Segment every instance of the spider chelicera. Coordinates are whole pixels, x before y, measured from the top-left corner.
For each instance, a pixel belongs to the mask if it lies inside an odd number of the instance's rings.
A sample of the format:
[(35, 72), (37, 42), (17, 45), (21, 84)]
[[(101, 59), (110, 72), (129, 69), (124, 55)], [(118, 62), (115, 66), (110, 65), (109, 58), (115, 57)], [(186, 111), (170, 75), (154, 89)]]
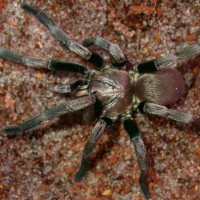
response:
[[(200, 129), (200, 120), (193, 115), (176, 110), (165, 107), (176, 102), (182, 98), (185, 92), (185, 82), (182, 75), (176, 68), (177, 62), (186, 60), (192, 57), (200, 54), (200, 45), (198, 44), (186, 47), (172, 54), (153, 60), (140, 63), (128, 72), (119, 68), (130, 64), (118, 46), (103, 38), (99, 37), (85, 40), (82, 45), (69, 38), (63, 31), (53, 24), (46, 14), (33, 7), (24, 3), (23, 9), (37, 18), (64, 47), (80, 56), (86, 60), (101, 68), (101, 70), (92, 70), (85, 66), (75, 63), (71, 63), (59, 60), (47, 60), (30, 56), (19, 55), (19, 54), (6, 48), (0, 47), (0, 58), (14, 61), (29, 67), (44, 68), (56, 71), (66, 71), (78, 73), (82, 75), (82, 79), (78, 80), (73, 84), (58, 86), (54, 87), (57, 92), (66, 93), (76, 90), (76, 99), (65, 102), (57, 106), (46, 110), (32, 119), (23, 122), (15, 126), (9, 126), (2, 131), (8, 135), (21, 133), (35, 127), (43, 121), (71, 112), (84, 109), (90, 106), (94, 106), (94, 109), (100, 108), (98, 119), (91, 133), (84, 149), (80, 168), (75, 176), (75, 180), (80, 181), (84, 176), (89, 166), (93, 150), (104, 130), (106, 126), (115, 122), (120, 118), (128, 135), (133, 143), (138, 159), (141, 172), (139, 182), (143, 193), (147, 200), (150, 196), (149, 187), (147, 180), (147, 171), (148, 169), (146, 155), (146, 149), (139, 130), (132, 116), (135, 110), (172, 119), (179, 122), (193, 124), (196, 128)], [(110, 62), (106, 61), (99, 55), (90, 50), (89, 46), (95, 46), (108, 52), (111, 58)]]

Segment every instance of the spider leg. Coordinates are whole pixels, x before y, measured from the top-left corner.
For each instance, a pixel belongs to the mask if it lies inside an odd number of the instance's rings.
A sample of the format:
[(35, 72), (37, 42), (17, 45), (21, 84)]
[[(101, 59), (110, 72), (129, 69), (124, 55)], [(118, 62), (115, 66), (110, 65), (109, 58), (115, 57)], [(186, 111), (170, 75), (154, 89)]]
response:
[(0, 47), (0, 59), (4, 59), (19, 63), (29, 67), (40, 68), (48, 68), (49, 70), (58, 71), (68, 71), (73, 72), (80, 73), (87, 76), (89, 72), (89, 69), (86, 67), (82, 65), (75, 63), (67, 62), (60, 60), (48, 60), (40, 58), (29, 56), (21, 55), (17, 53), (6, 48)]
[(84, 80), (78, 80), (73, 83), (64, 85), (57, 85), (52, 88), (52, 91), (60, 93), (69, 93), (77, 89), (78, 86), (84, 83)]
[(52, 35), (53, 36), (63, 44), (69, 50), (76, 53), (77, 54), (83, 58), (87, 60), (89, 60), (92, 55), (92, 51), (91, 53), (87, 48), (73, 40), (71, 40), (65, 32), (53, 24), (53, 23), (49, 17), (44, 13), (36, 8), (32, 6), (27, 4), (23, 4), (22, 7), (22, 8), (30, 14), (34, 15), (50, 32)]
[(200, 120), (199, 118), (194, 116), (191, 114), (183, 112), (179, 110), (172, 109), (168, 109), (167, 107), (160, 105), (152, 103), (144, 102), (139, 105), (139, 109), (140, 111), (155, 115), (160, 116), (161, 116), (174, 120), (178, 122), (189, 124), (189, 123), (193, 125), (196, 129), (200, 130)]
[(165, 67), (173, 68), (176, 67), (179, 62), (182, 62), (191, 58), (192, 57), (200, 54), (200, 44), (194, 44), (196, 45), (191, 45), (179, 50), (172, 54), (169, 54), (165, 56), (155, 59), (140, 63), (137, 66), (137, 71), (140, 73), (150, 73), (161, 69)]
[(122, 51), (119, 47), (118, 45), (114, 44), (107, 40), (101, 37), (97, 37), (95, 38), (87, 39), (83, 41), (83, 45), (87, 47), (94, 45), (103, 49), (109, 52), (114, 60), (116, 64), (121, 65), (123, 65), (125, 63), (126, 59)]
[(85, 175), (88, 169), (89, 169), (91, 156), (92, 156), (93, 150), (95, 147), (106, 126), (107, 124), (106, 120), (105, 120), (101, 118), (98, 121), (91, 132), (89, 136), (88, 140), (84, 149), (82, 158), (81, 163), (81, 165), (78, 171), (75, 176), (75, 181), (80, 181)]
[(146, 199), (148, 199), (150, 198), (149, 185), (147, 181), (147, 175), (148, 169), (146, 155), (146, 149), (143, 141), (139, 130), (136, 124), (132, 118), (133, 117), (126, 117), (123, 122), (124, 126), (125, 129), (134, 145), (134, 148), (138, 159), (139, 165), (141, 172), (139, 180), (141, 188), (142, 191)]
[(21, 132), (26, 131), (36, 126), (45, 120), (48, 120), (53, 118), (67, 113), (72, 112), (83, 109), (89, 106), (94, 104), (96, 101), (96, 99), (94, 95), (89, 95), (91, 96), (86, 96), (79, 98), (66, 102), (63, 103), (59, 105), (46, 110), (42, 113), (31, 119), (21, 123), (20, 124), (16, 126), (12, 126), (8, 127), (3, 130), (4, 133), (9, 135), (16, 134)]

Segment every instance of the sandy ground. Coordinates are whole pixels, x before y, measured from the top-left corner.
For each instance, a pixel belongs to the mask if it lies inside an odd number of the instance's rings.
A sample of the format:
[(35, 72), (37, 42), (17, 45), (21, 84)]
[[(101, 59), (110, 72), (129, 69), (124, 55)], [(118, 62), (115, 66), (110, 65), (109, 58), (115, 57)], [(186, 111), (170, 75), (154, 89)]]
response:
[[(82, 112), (77, 112), (44, 123), (36, 128), (21, 135), (9, 137), (0, 134), (0, 199), (14, 200), (20, 199), (49, 200), (62, 199), (77, 200), (81, 199), (94, 200), (137, 200), (144, 199), (138, 183), (139, 171), (137, 160), (133, 147), (128, 137), (120, 124), (108, 128), (100, 141), (93, 159), (93, 167), (79, 184), (73, 181), (74, 175), (78, 169), (84, 146), (89, 132), (94, 124), (82, 122)], [(57, 0), (49, 1), (29, 0), (25, 1), (45, 11), (53, 20), (61, 28), (72, 38), (80, 42), (84, 39), (97, 36), (102, 36), (119, 45), (131, 62), (135, 63), (170, 53), (189, 44), (200, 43), (200, 0), (166, 0), (160, 1), (152, 0), (147, 1), (115, 0), (94, 0), (90, 1), (80, 0)], [(148, 153), (150, 191), (153, 199), (158, 200), (178, 199), (191, 200), (200, 200), (200, 136), (191, 126), (179, 124), (165, 119), (139, 114), (136, 120), (143, 136)], [(5, 60), (0, 60), (0, 128), (19, 123), (34, 116), (46, 108), (56, 105), (71, 97), (64, 95), (57, 94), (48, 89), (53, 85), (73, 81), (77, 77), (72, 73), (58, 73), (24, 67)], [(49, 59), (55, 58), (78, 63), (87, 64), (75, 55), (62, 49), (60, 45), (40, 23), (33, 17), (24, 12), (21, 8), (21, 1), (3, 0), (0, 3), (0, 46), (6, 47), (25, 55), (32, 55)], [(197, 79), (184, 99), (172, 107), (198, 116), (200, 112), (200, 94), (199, 61), (197, 57), (184, 65), (191, 67), (188, 71)]]

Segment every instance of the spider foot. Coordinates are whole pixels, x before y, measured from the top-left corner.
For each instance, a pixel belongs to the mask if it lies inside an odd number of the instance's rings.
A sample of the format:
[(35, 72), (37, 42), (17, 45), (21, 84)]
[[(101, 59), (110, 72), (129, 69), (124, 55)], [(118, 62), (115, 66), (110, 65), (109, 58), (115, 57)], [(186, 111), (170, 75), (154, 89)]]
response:
[(150, 199), (149, 184), (148, 184), (146, 176), (147, 176), (146, 173), (146, 171), (142, 170), (141, 173), (139, 180), (141, 188), (142, 191), (146, 199)]
[(3, 131), (4, 133), (8, 135), (12, 135), (17, 134), (21, 132), (21, 130), (19, 126), (12, 126), (5, 128)]
[(75, 181), (77, 181), (77, 182), (82, 180), (82, 179), (85, 175), (89, 168), (89, 164), (81, 164), (81, 166), (77, 173), (76, 173), (75, 177)]

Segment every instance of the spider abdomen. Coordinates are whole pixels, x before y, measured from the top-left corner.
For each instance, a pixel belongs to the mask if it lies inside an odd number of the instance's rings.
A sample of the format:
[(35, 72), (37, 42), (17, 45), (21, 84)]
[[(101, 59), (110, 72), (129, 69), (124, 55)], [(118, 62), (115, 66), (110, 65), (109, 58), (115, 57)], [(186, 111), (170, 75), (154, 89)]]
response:
[(121, 70), (111, 69), (106, 69), (108, 70), (104, 70), (98, 74), (93, 77), (91, 83), (91, 92), (96, 92), (96, 95), (98, 99), (102, 104), (104, 112), (108, 113), (110, 115), (108, 116), (113, 116), (125, 113), (130, 107), (132, 103), (133, 91), (130, 77), (127, 72)]
[(185, 83), (183, 77), (179, 71), (175, 69), (169, 68), (164, 68), (162, 69), (155, 72), (156, 73), (146, 74), (142, 75), (137, 81), (135, 85), (135, 93), (141, 101), (143, 101), (155, 103), (161, 105), (168, 105), (176, 102), (177, 101), (184, 95), (185, 91)]

